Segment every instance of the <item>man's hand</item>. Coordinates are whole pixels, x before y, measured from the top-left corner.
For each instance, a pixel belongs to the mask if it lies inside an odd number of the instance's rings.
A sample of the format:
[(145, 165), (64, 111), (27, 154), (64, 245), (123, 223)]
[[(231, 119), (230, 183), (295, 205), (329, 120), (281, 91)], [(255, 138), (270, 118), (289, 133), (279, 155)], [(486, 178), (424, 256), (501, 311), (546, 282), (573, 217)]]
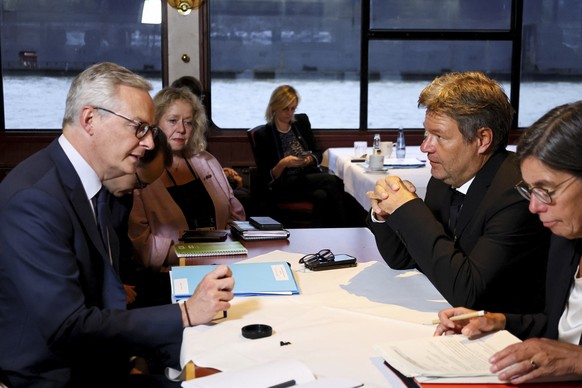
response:
[[(225, 265), (220, 265), (205, 276), (197, 287), (192, 296), (184, 303), (184, 308), (188, 310), (183, 312), (183, 320), (185, 326), (192, 326), (207, 323), (220, 311), (225, 311), (229, 309), (230, 305), (229, 301), (233, 299), (234, 295), (232, 291), (234, 286), (234, 281), (231, 270)], [(188, 322), (188, 315), (190, 319)]]
[(384, 220), (387, 216), (391, 214), (399, 207), (409, 201), (419, 197), (415, 194), (416, 188), (410, 181), (402, 181), (398, 176), (385, 176), (387, 177), (377, 180), (374, 191), (367, 192), (367, 195), (370, 200), (371, 207), (377, 219)]

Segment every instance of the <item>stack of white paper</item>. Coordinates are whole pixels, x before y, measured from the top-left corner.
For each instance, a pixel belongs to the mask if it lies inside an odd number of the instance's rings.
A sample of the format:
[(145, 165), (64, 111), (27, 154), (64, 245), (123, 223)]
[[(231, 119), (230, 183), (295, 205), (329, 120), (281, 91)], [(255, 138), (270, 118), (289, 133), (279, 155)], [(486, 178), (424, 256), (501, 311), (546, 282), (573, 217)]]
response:
[(413, 377), (420, 382), (436, 381), (440, 382), (444, 378), (452, 382), (459, 382), (502, 383), (496, 376), (489, 371), (490, 366), (489, 359), (492, 355), (510, 345), (521, 341), (507, 331), (503, 330), (486, 335), (476, 339), (469, 339), (462, 335), (457, 335), (434, 337), (426, 337), (375, 345), (375, 349), (388, 363), (407, 377)]

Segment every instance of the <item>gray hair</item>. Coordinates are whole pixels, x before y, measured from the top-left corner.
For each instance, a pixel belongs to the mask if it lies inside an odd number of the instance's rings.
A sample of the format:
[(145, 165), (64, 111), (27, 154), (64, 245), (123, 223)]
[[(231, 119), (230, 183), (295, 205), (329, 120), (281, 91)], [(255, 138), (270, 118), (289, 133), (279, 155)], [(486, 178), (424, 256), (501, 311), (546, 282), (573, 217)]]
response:
[(121, 85), (132, 87), (148, 92), (153, 89), (149, 81), (122, 66), (108, 62), (102, 62), (91, 66), (75, 77), (72, 83), (67, 96), (65, 112), (63, 119), (63, 127), (78, 120), (80, 113), (85, 106), (102, 106), (114, 110), (118, 101), (117, 98), (118, 87)]

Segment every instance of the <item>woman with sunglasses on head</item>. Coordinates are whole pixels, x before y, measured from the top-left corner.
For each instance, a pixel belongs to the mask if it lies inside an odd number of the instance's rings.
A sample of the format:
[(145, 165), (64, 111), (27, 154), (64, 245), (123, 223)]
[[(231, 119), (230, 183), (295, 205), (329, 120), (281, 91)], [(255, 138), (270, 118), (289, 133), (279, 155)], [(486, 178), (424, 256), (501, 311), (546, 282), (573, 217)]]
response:
[(173, 154), (172, 166), (166, 169), (160, 178), (147, 187), (135, 194), (134, 203), (129, 222), (129, 236), (138, 255), (146, 267), (156, 269), (177, 263), (177, 259), (172, 245), (178, 241), (180, 230), (202, 230), (225, 229), (232, 220), (245, 220), (245, 213), (242, 205), (236, 198), (219, 162), (206, 149), (205, 132), (207, 128), (207, 120), (203, 105), (187, 88), (169, 88), (162, 89), (154, 98), (156, 123), (166, 135)]
[(445, 309), (439, 313), (440, 323), (434, 335), (458, 333), (471, 337), (487, 332), (505, 329), (523, 339), (530, 338), (523, 342), (511, 345), (490, 358), (492, 373), (498, 373), (498, 379), (518, 384), (542, 377), (559, 377), (572, 375), (582, 381), (582, 273), (580, 267), (582, 260), (582, 208), (579, 203), (582, 196), (582, 101), (555, 107), (535, 123), (522, 135), (517, 150), (523, 181), (515, 187), (530, 203), (529, 208), (531, 212), (537, 214), (544, 225), (553, 232), (546, 275), (546, 297), (544, 313), (527, 315), (488, 313), (481, 317), (468, 320), (452, 321), (448, 318), (471, 311), (464, 308)]
[(344, 199), (345, 194), (342, 181), (334, 175), (323, 172), (320, 166), (322, 155), (312, 131), (310, 122), (306, 114), (294, 114), (301, 99), (295, 88), (289, 85), (281, 85), (272, 92), (265, 114), (266, 124), (256, 128), (253, 135), (257, 167), (261, 186), (269, 192), (269, 199), (285, 201), (313, 200), (316, 221), (314, 226), (338, 227), (345, 226), (346, 218)]

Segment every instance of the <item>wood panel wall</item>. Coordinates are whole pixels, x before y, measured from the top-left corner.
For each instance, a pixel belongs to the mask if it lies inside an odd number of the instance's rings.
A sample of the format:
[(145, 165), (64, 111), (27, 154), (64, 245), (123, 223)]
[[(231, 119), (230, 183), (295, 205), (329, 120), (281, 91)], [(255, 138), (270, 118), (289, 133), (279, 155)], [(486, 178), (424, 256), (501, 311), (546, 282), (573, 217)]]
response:
[[(220, 162), (223, 166), (246, 167), (255, 165), (251, 149), (247, 137), (245, 130), (222, 130), (214, 129), (209, 132), (208, 141), (208, 149)], [(30, 155), (46, 146), (60, 134), (56, 132), (42, 134), (36, 133), (0, 133), (0, 180), (16, 165)], [(349, 130), (314, 130), (316, 138), (323, 150), (332, 147), (352, 147), (355, 140), (364, 140), (371, 144), (375, 132), (369, 132)], [(410, 131), (406, 136), (407, 145), (420, 145), (423, 138), (423, 131)], [(396, 139), (396, 131), (378, 131), (385, 141)], [(517, 131), (513, 131), (509, 142), (514, 145), (521, 133)]]

